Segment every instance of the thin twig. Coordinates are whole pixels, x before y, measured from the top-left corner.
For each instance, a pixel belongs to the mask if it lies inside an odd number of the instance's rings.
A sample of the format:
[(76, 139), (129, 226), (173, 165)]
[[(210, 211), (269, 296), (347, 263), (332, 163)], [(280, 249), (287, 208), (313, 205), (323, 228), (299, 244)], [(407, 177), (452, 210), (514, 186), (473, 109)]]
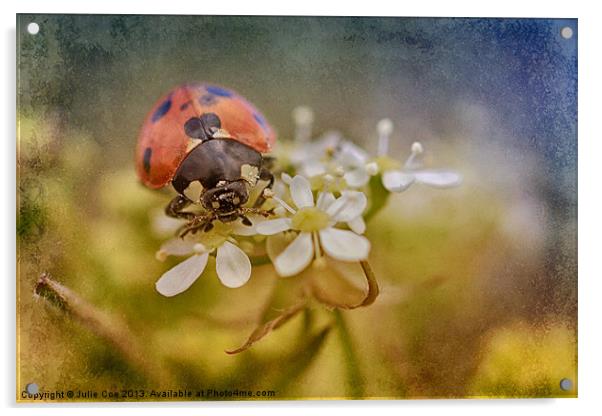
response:
[(125, 323), (101, 310), (83, 299), (69, 288), (53, 280), (48, 273), (42, 273), (34, 289), (35, 296), (39, 296), (77, 320), (85, 327), (113, 346), (132, 367), (144, 374), (150, 383), (169, 383), (171, 377), (166, 371), (159, 367), (143, 348), (137, 339), (130, 331)]
[(329, 307), (341, 309), (350, 310), (371, 305), (375, 301), (379, 294), (379, 289), (376, 277), (368, 261), (366, 259), (359, 262), (362, 268), (368, 286), (364, 297), (357, 303), (350, 304), (328, 298), (318, 291), (314, 285), (312, 295), (321, 302)]
[(225, 352), (230, 355), (237, 354), (246, 350), (274, 330), (278, 328), (295, 316), (306, 307), (305, 300), (284, 311), (274, 319), (259, 326), (253, 331), (246, 341), (241, 347), (231, 350), (226, 350)]
[(358, 307), (371, 305), (375, 301), (379, 294), (379, 289), (375, 274), (367, 260), (361, 260), (360, 264), (366, 277), (368, 285), (368, 292), (366, 296)]

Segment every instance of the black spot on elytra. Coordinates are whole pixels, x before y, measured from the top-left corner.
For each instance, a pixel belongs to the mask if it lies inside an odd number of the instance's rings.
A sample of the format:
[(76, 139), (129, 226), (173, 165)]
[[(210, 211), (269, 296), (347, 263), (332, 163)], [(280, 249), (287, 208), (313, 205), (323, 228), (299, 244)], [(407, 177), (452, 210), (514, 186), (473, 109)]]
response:
[(147, 147), (144, 152), (143, 159), (143, 165), (144, 171), (148, 174), (150, 171), (150, 162), (152, 154), (152, 149), (149, 147)]
[(151, 118), (152, 122), (155, 122), (159, 120), (166, 114), (167, 114), (170, 109), (172, 105), (172, 102), (171, 97), (167, 99), (156, 109)]

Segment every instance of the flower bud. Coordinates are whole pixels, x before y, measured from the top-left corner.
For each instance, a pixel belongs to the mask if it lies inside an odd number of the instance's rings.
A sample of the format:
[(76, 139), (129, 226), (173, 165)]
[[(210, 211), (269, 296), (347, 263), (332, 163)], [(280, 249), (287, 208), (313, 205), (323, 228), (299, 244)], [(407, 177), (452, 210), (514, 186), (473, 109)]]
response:
[(388, 136), (392, 134), (393, 128), (393, 123), (390, 119), (386, 118), (385, 119), (381, 119), (377, 124), (377, 131), (379, 135), (383, 135)]
[(414, 142), (411, 147), (412, 154), (413, 153), (419, 154), (423, 153), (424, 149), (421, 143), (419, 142)]
[(162, 262), (165, 261), (168, 255), (167, 254), (164, 250), (158, 250), (155, 255), (155, 256), (157, 260)]

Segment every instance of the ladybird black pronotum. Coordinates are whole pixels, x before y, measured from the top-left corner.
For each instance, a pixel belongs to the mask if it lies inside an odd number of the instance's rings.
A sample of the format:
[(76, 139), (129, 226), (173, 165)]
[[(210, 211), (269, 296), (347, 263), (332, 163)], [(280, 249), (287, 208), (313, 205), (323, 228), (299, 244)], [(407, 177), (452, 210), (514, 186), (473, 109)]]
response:
[[(138, 175), (146, 186), (156, 189), (171, 183), (178, 194), (166, 208), (167, 215), (190, 220), (185, 232), (211, 229), (213, 220), (228, 222), (241, 218), (244, 224), (250, 225), (247, 213), (269, 214), (259, 208), (265, 199), (261, 195), (252, 207), (243, 207), (249, 201), (249, 190), (261, 180), (268, 182), (266, 187), (271, 187), (274, 178), (270, 170), (271, 158), (265, 156), (275, 142), (275, 133), (262, 114), (250, 103), (235, 92), (218, 86), (203, 84), (186, 84), (175, 88), (158, 101), (149, 113), (140, 134), (136, 154)], [(195, 203), (201, 205), (205, 211), (202, 215), (183, 210)]]

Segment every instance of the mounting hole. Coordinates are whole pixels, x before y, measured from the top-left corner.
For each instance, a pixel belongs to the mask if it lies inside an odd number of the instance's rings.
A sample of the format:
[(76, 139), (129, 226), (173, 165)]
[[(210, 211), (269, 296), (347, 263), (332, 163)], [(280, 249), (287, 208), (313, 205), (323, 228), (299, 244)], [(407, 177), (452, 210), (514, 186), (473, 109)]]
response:
[(573, 384), (572, 380), (567, 378), (563, 378), (560, 382), (560, 386), (561, 390), (565, 391), (569, 391), (573, 389)]
[(35, 383), (30, 383), (26, 385), (26, 392), (29, 394), (33, 395), (38, 393), (39, 392), (39, 388), (37, 384)]
[(567, 26), (565, 27), (563, 27), (560, 32), (561, 36), (565, 39), (571, 39), (573, 36), (573, 30), (571, 27)]
[(40, 28), (38, 24), (34, 22), (32, 22), (27, 25), (27, 32), (32, 35), (37, 35), (35, 34), (39, 33)]

